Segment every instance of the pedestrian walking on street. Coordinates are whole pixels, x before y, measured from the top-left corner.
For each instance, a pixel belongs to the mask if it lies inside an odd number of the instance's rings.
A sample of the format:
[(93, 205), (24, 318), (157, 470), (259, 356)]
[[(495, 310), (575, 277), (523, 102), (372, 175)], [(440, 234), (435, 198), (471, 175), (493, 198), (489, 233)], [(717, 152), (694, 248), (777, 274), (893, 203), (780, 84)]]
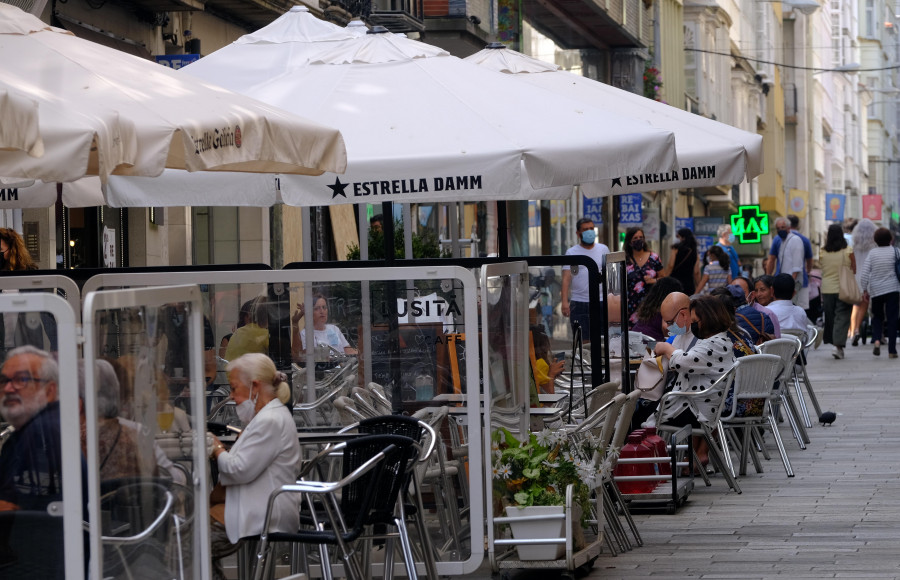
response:
[(663, 277), (670, 276), (680, 282), (683, 292), (689, 296), (694, 294), (700, 278), (699, 256), (697, 250), (697, 242), (692, 230), (686, 228), (682, 228), (677, 231), (678, 242), (672, 246), (669, 263), (659, 276)]
[(860, 286), (864, 294), (871, 298), (873, 339), (874, 345), (873, 354), (879, 357), (881, 344), (884, 340), (884, 330), (887, 332), (889, 358), (897, 358), (896, 344), (898, 317), (900, 313), (900, 282), (897, 278), (894, 264), (897, 258), (897, 250), (891, 246), (893, 237), (889, 229), (882, 227), (875, 230), (874, 239), (877, 247), (870, 251), (861, 269)]
[(843, 359), (852, 309), (852, 305), (839, 299), (840, 283), (840, 274), (843, 267), (849, 267), (856, 274), (856, 264), (853, 253), (849, 249), (840, 224), (835, 223), (830, 225), (827, 232), (826, 242), (820, 257), (822, 274), (821, 291), (824, 309), (824, 333), (823, 342), (834, 346), (833, 356), (837, 359)]
[[(853, 242), (853, 251), (857, 269), (856, 279), (862, 290), (861, 271), (869, 253), (876, 245), (874, 238), (874, 234), (877, 228), (871, 220), (863, 217), (854, 227), (851, 234)], [(854, 306), (851, 318), (850, 333), (852, 337), (852, 346), (858, 346), (861, 337), (864, 345), (868, 333), (862, 330), (863, 323), (867, 315), (870, 304), (868, 295), (863, 295), (863, 300), (858, 304)]]
[[(574, 330), (576, 324), (581, 325), (583, 342), (591, 340), (589, 318), (589, 274), (586, 268), (577, 266), (571, 267), (567, 265), (562, 267), (561, 302), (561, 311), (564, 316), (570, 318)], [(566, 251), (566, 256), (583, 255), (591, 257), (597, 264), (598, 268), (602, 267), (603, 256), (609, 253), (609, 248), (605, 245), (596, 241), (596, 232), (593, 220), (586, 218), (581, 218), (576, 224), (577, 243)], [(601, 301), (603, 298), (603, 293), (601, 288)]]

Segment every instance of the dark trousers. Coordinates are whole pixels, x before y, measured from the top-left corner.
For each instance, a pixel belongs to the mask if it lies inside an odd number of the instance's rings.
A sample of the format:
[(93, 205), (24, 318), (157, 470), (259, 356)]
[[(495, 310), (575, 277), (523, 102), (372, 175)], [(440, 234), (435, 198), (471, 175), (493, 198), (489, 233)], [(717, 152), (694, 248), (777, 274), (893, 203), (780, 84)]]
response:
[(582, 338), (583, 342), (589, 342), (591, 339), (590, 328), (589, 303), (587, 302), (570, 301), (570, 320), (574, 328), (576, 323), (580, 324), (582, 331)]
[(838, 293), (832, 294), (823, 294), (824, 310), (824, 329), (823, 342), (826, 344), (831, 344), (842, 347), (846, 346), (847, 335), (849, 328), (852, 305), (842, 301), (838, 297)]
[(887, 332), (888, 350), (889, 353), (897, 353), (896, 346), (897, 334), (898, 316), (900, 316), (900, 292), (893, 292), (886, 294), (872, 297), (871, 301), (872, 315), (873, 341), (884, 341), (884, 332)]

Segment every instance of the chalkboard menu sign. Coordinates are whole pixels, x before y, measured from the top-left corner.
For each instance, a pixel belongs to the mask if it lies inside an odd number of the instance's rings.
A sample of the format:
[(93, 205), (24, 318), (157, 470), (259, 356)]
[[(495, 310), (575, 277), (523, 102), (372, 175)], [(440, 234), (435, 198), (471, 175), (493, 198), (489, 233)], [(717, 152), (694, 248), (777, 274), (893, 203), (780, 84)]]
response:
[(426, 324), (400, 324), (398, 332), (398, 344), (393, 349), (389, 328), (385, 325), (372, 326), (371, 334), (372, 338), (370, 352), (361, 352), (362, 355), (371, 357), (372, 365), (372, 380), (386, 388), (392, 383), (391, 358), (393, 350), (399, 352), (399, 362), (402, 399), (406, 401), (427, 401), (434, 397), (445, 380), (446, 374), (447, 338), (443, 332), (443, 325), (438, 323)]

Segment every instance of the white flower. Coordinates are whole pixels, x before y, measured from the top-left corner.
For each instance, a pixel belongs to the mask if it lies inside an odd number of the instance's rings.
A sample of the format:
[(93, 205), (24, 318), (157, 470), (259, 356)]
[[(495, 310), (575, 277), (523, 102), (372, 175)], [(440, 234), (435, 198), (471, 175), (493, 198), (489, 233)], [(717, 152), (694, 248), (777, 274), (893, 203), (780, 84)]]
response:
[(611, 462), (607, 459), (600, 464), (599, 474), (602, 479), (609, 479), (612, 475), (612, 467)]
[(541, 463), (544, 465), (551, 468), (557, 468), (559, 467), (559, 463), (552, 463), (546, 460), (545, 460)]
[(542, 431), (536, 434), (536, 440), (538, 444), (545, 447), (549, 447), (554, 441), (554, 432), (548, 429), (543, 429)]
[(498, 461), (502, 456), (502, 450), (501, 452), (498, 448), (497, 450), (494, 450), (493, 455)]
[(562, 453), (562, 455), (564, 460), (571, 463), (575, 461), (575, 459), (571, 451), (567, 450)]
[(621, 448), (614, 446), (610, 446), (608, 456), (618, 458), (620, 454), (621, 450)]
[(504, 479), (509, 479), (512, 474), (511, 472), (511, 468), (510, 464), (505, 464), (500, 466), (499, 471), (499, 475)]
[(495, 479), (500, 479), (501, 477), (500, 466), (496, 465), (492, 466), (492, 478)]
[(499, 451), (499, 443), (496, 441), (492, 441), (491, 444), (491, 451), (494, 452)]

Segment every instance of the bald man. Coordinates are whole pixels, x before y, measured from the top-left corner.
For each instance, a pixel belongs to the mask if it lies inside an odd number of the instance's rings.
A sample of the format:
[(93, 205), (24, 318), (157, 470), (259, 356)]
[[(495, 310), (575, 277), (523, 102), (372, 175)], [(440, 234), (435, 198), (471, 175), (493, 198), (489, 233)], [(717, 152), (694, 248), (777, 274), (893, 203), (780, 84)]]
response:
[(689, 350), (697, 340), (691, 330), (691, 307), (690, 297), (680, 292), (673, 292), (664, 299), (660, 309), (663, 320), (663, 330), (668, 332), (669, 341), (657, 343), (655, 353), (669, 358), (675, 350)]

